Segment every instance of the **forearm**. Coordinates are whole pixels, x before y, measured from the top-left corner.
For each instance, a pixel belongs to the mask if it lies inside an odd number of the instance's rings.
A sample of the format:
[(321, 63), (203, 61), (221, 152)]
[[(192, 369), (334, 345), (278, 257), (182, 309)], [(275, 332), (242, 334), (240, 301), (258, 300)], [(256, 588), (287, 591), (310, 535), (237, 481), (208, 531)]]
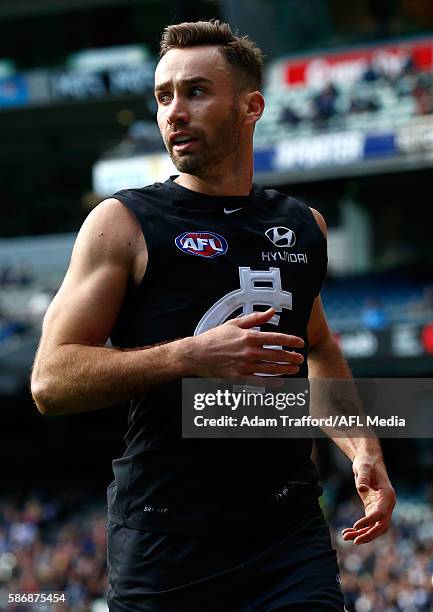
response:
[[(311, 379), (337, 379), (352, 380), (352, 375), (349, 366), (334, 338), (330, 335), (311, 349), (308, 357), (309, 375)], [(383, 460), (381, 447), (379, 441), (371, 429), (361, 431), (362, 436), (358, 437), (352, 427), (350, 435), (343, 437), (340, 429), (337, 433), (327, 428), (326, 432), (334, 442), (353, 463), (355, 456), (367, 456), (377, 460)], [(312, 404), (312, 410), (316, 409), (313, 403), (317, 402), (317, 409), (322, 415), (324, 407), (320, 404), (321, 398), (317, 397)], [(360, 414), (364, 413), (360, 401), (356, 396), (355, 401)], [(335, 414), (336, 406), (331, 406), (330, 411)], [(320, 381), (317, 388), (320, 389)], [(336, 384), (335, 389), (339, 390)], [(348, 391), (349, 387), (344, 389)]]
[(98, 347), (73, 344), (62, 345), (51, 351), (40, 350), (36, 358), (31, 381), (32, 395), (40, 412), (49, 415), (68, 414), (94, 410), (106, 407), (132, 397), (145, 394), (154, 387), (171, 382), (189, 374), (189, 343), (191, 339), (187, 338), (152, 347), (133, 350), (122, 350), (105, 347)]
[(350, 460), (352, 463), (356, 457), (363, 457), (371, 459), (373, 461), (377, 461), (379, 460), (383, 462), (383, 457), (380, 442), (377, 437), (343, 437), (333, 436), (332, 438), (333, 442), (337, 445)]
[(309, 377), (313, 379), (352, 379), (352, 374), (350, 368), (339, 347), (336, 341), (331, 335), (327, 335), (326, 337), (311, 348), (308, 355)]

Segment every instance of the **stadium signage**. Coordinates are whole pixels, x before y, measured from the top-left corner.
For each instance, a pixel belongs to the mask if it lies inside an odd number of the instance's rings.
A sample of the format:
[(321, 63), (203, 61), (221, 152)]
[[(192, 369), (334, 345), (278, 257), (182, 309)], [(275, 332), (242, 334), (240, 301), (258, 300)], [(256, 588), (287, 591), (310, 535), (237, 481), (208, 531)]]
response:
[(279, 79), (275, 74), (273, 80), (276, 86), (278, 82), (290, 87), (299, 86), (322, 87), (330, 82), (347, 86), (356, 82), (363, 76), (369, 67), (376, 68), (390, 77), (397, 77), (402, 71), (410, 57), (415, 65), (419, 70), (431, 70), (433, 66), (433, 41), (429, 39), (414, 41), (406, 41), (395, 44), (371, 46), (359, 49), (323, 54), (319, 56), (285, 60), (277, 66), (277, 71), (281, 70)]
[(51, 91), (54, 98), (59, 99), (63, 99), (84, 100), (104, 97), (107, 93), (106, 88), (102, 74), (74, 72), (62, 72), (50, 78)]
[(51, 94), (54, 99), (59, 100), (84, 101), (94, 99), (99, 99), (109, 96), (113, 96), (150, 93), (153, 91), (153, 64), (149, 63), (138, 67), (119, 69), (102, 72), (88, 72), (75, 70), (63, 71), (51, 74), (49, 79)]
[(168, 176), (178, 173), (166, 151), (160, 153), (156, 153), (120, 159), (102, 159), (93, 166), (92, 173), (92, 182), (94, 191), (101, 197), (106, 197), (121, 189), (138, 187), (155, 182), (163, 182)]
[(410, 153), (426, 151), (433, 149), (433, 120), (430, 118), (425, 121), (421, 121), (417, 123), (412, 122), (410, 126), (402, 128), (396, 132), (396, 147), (403, 153)]
[(368, 358), (373, 356), (378, 352), (379, 346), (379, 339), (376, 334), (369, 330), (357, 330), (357, 331), (345, 333), (337, 336), (337, 338), (346, 357), (351, 358)]
[(291, 169), (306, 169), (332, 165), (342, 165), (359, 161), (364, 158), (365, 136), (360, 132), (355, 131), (324, 134), (319, 134), (293, 140), (284, 140), (278, 143), (275, 149), (274, 166), (276, 170)]
[(423, 325), (407, 323), (394, 325), (388, 329), (379, 331), (362, 329), (337, 333), (336, 337), (346, 357), (350, 359), (366, 359), (374, 357), (385, 358), (420, 358), (433, 354), (433, 322)]

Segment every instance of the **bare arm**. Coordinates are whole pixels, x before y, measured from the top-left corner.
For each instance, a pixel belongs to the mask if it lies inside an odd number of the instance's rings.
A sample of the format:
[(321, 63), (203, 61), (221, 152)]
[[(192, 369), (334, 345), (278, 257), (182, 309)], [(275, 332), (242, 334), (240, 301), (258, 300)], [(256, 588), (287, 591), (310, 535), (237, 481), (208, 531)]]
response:
[[(343, 539), (352, 540), (357, 544), (369, 542), (383, 533), (387, 530), (391, 520), (391, 516), (395, 503), (395, 492), (389, 480), (384, 462), (380, 443), (377, 437), (342, 437), (334, 436), (333, 441), (345, 454), (351, 461), (357, 490), (365, 508), (365, 517), (356, 522), (353, 527), (343, 530)], [(314, 303), (308, 327), (308, 333), (310, 348), (308, 359), (310, 377), (320, 379), (351, 379), (352, 375), (349, 367), (337, 343), (330, 332), (319, 296)], [(313, 210), (317, 223), (326, 236), (326, 227), (324, 219), (318, 212)]]
[[(44, 320), (41, 340), (34, 364), (31, 381), (32, 395), (41, 414), (63, 414), (94, 410), (145, 393), (153, 387), (190, 375), (216, 377), (238, 377), (258, 372), (295, 374), (303, 356), (294, 352), (263, 349), (264, 344), (300, 347), (304, 344), (301, 339), (283, 334), (257, 331), (251, 328), (264, 323), (274, 315), (273, 310), (236, 319), (196, 337), (185, 338), (160, 345), (127, 351), (104, 347), (118, 316), (129, 282), (139, 282), (146, 268), (146, 246), (138, 223), (131, 213), (118, 200), (110, 199), (100, 204), (88, 217), (80, 231), (73, 252), (70, 265), (61, 288), (49, 308)], [(261, 363), (265, 360), (281, 361), (286, 363)]]
[[(118, 201), (111, 199), (100, 204), (88, 217), (81, 229), (75, 244), (69, 268), (62, 285), (47, 312), (43, 324), (41, 340), (34, 364), (31, 381), (32, 394), (40, 411), (46, 414), (57, 414), (91, 410), (104, 407), (144, 391), (149, 378), (155, 383), (169, 380), (182, 373), (182, 362), (178, 357), (178, 348), (176, 344), (164, 347), (155, 347), (146, 353), (147, 364), (143, 363), (144, 351), (121, 351), (103, 346), (110, 334), (118, 314), (129, 282), (133, 282), (138, 251), (146, 254), (144, 242), (139, 225), (130, 212)], [(146, 261), (142, 262), (140, 267), (145, 268)]]

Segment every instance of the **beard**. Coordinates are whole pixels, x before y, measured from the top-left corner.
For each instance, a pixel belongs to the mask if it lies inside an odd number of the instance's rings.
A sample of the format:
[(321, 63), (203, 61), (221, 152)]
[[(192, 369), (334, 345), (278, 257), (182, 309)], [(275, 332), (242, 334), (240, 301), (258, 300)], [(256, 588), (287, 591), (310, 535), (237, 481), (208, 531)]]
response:
[[(198, 138), (200, 143), (199, 151), (176, 154), (173, 149), (173, 145), (166, 141), (165, 144), (171, 159), (177, 170), (182, 173), (193, 174), (197, 174), (216, 167), (219, 162), (230, 155), (238, 148), (240, 139), (239, 112), (237, 107), (233, 106), (230, 110), (226, 118), (220, 122), (215, 133), (211, 135), (206, 135), (202, 130), (194, 130), (194, 136)], [(180, 125), (178, 129), (182, 129)]]

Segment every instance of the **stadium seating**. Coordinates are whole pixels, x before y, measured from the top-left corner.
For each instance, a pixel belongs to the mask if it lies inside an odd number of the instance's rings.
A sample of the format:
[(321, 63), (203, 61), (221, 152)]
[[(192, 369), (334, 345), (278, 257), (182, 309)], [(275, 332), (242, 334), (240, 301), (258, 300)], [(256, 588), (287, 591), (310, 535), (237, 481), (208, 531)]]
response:
[(369, 275), (361, 277), (334, 279), (326, 284), (322, 292), (322, 298), (331, 327), (337, 331), (351, 330), (368, 327), (365, 316), (369, 301), (374, 301), (376, 305), (384, 314), (389, 325), (400, 323), (424, 323), (433, 319), (433, 304), (429, 303), (429, 297), (432, 286), (427, 282), (412, 281), (404, 278), (394, 279), (385, 274), (373, 277)]
[(319, 130), (330, 131), (360, 130), (382, 131), (405, 124), (409, 118), (433, 113), (433, 92), (430, 72), (414, 71), (409, 74), (404, 74), (397, 79), (391, 79), (380, 75), (376, 80), (368, 81), (365, 77), (353, 85), (345, 86), (343, 82), (333, 88), (333, 96), (325, 114), (321, 99), (325, 93), (324, 89), (318, 91), (310, 88), (298, 86), (281, 90), (270, 89), (266, 91), (267, 104), (262, 120), (258, 123), (255, 138), (257, 148), (266, 147), (276, 143), (285, 137), (290, 138), (306, 136)]
[[(71, 504), (71, 495), (64, 493), (63, 498), (54, 500), (40, 495), (30, 495), (20, 502), (0, 498), (0, 610), (11, 611), (15, 608), (6, 606), (8, 592), (43, 591), (52, 590), (65, 592), (70, 608), (77, 611), (103, 612), (108, 610), (105, 601), (107, 587), (106, 566), (106, 522), (103, 501), (90, 502), (72, 494), (75, 503)], [(348, 612), (376, 612), (388, 610), (395, 612), (429, 612), (433, 605), (432, 579), (433, 565), (433, 510), (427, 498), (416, 498), (402, 495), (396, 508), (392, 527), (386, 535), (372, 543), (356, 548), (341, 538), (341, 529), (352, 524), (362, 513), (360, 501), (354, 497), (339, 504), (329, 517), (333, 542), (337, 551)], [(44, 607), (37, 607), (38, 611), (45, 612)]]

